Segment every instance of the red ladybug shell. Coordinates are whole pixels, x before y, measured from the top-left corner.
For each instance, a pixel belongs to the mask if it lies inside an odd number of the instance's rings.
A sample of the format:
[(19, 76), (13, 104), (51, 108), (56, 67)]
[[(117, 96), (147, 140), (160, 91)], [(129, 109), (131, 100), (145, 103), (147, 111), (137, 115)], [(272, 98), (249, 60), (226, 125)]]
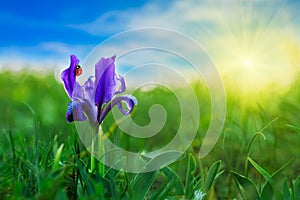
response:
[(82, 69), (79, 64), (78, 66), (77, 64), (76, 68), (75, 73), (76, 76), (80, 76), (82, 73)]

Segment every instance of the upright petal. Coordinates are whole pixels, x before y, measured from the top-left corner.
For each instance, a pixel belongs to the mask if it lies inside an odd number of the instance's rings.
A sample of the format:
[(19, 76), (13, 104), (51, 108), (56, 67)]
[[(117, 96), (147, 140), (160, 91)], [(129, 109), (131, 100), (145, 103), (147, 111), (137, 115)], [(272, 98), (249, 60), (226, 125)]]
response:
[(65, 89), (70, 98), (72, 99), (72, 95), (76, 78), (75, 71), (76, 73), (76, 65), (80, 64), (79, 63), (79, 59), (74, 55), (71, 55), (70, 58), (70, 64), (69, 68), (65, 69), (61, 74), (61, 79), (63, 80)]
[(116, 81), (115, 66), (114, 62), (115, 60), (115, 56), (114, 56), (110, 58), (101, 58), (97, 64), (96, 62), (95, 68), (95, 72), (96, 80), (95, 84), (96, 88), (95, 93), (95, 105), (96, 105), (101, 108), (104, 103), (106, 103), (112, 99), (114, 95), (116, 86)]
[[(101, 114), (99, 119), (98, 120), (99, 125), (104, 119), (106, 116), (111, 110), (114, 106), (118, 105), (119, 110), (121, 111), (123, 115), (127, 115), (131, 113), (134, 107), (134, 106), (138, 104), (137, 100), (134, 96), (130, 95), (122, 95), (124, 96), (119, 96), (113, 99), (107, 106)], [(123, 101), (126, 105), (127, 109), (124, 109), (122, 103)]]
[(93, 79), (92, 81), (92, 77), (89, 77), (87, 81), (85, 82), (83, 86), (84, 88), (84, 98), (90, 100), (88, 101), (92, 102), (92, 105), (95, 105), (94, 101), (95, 99), (95, 85)]
[(95, 105), (95, 100), (94, 102), (95, 95), (94, 82), (92, 79), (92, 77), (89, 77), (87, 81), (85, 82), (83, 86), (84, 88), (84, 96), (82, 105), (83, 109), (87, 116), (90, 122), (95, 123), (93, 122), (97, 122), (97, 118), (96, 120), (97, 114), (97, 108)]
[(72, 94), (72, 100), (80, 100), (84, 98), (84, 94), (82, 88), (82, 87), (77, 81), (76, 83), (75, 81), (74, 86)]

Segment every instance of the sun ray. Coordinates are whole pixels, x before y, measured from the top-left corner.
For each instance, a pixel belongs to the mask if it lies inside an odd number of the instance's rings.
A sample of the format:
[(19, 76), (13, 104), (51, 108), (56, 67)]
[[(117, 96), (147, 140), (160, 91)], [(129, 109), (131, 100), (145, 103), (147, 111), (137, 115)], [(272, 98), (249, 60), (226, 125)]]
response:
[[(288, 56), (284, 48), (287, 38), (293, 38), (292, 31), (288, 25), (291, 19), (289, 15), (286, 11), (284, 3), (273, 4), (267, 1), (249, 1), (245, 2), (243, 1), (229, 11), (223, 8), (220, 10), (218, 18), (220, 22), (217, 29), (214, 39), (209, 45), (208, 50), (211, 56), (224, 78), (225, 84), (231, 85), (247, 91), (251, 90), (256, 91), (275, 84), (285, 86), (293, 81), (292, 65), (287, 62)], [(293, 39), (291, 39), (298, 48), (299, 44)]]

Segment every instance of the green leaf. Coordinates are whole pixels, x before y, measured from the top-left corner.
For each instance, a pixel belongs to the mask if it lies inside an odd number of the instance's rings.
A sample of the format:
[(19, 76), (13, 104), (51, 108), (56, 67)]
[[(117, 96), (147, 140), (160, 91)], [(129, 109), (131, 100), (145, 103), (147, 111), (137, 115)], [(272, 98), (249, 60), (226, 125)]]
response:
[(58, 169), (59, 167), (59, 163), (61, 156), (64, 145), (65, 144), (61, 144), (57, 151), (55, 152), (55, 156), (54, 163), (52, 168), (54, 171)]
[[(248, 158), (250, 154), (250, 151), (254, 143), (255, 139), (259, 136), (263, 137), (264, 140), (266, 140), (266, 139), (265, 135), (261, 132), (256, 132), (258, 133), (255, 133), (252, 137), (247, 149), (246, 159), (247, 158)], [(245, 160), (244, 169), (244, 173), (247, 177), (248, 169), (248, 159)], [(267, 127), (265, 125), (265, 127), (263, 129)]]
[(83, 161), (81, 159), (77, 158), (74, 159), (76, 159), (76, 163), (78, 170), (80, 174), (81, 180), (85, 185), (86, 190), (88, 193), (89, 194), (93, 194), (94, 192), (93, 183), (92, 185), (92, 180), (89, 175), (87, 171), (88, 171), (87, 167), (85, 166)]
[(174, 178), (175, 182), (174, 188), (178, 195), (179, 194), (183, 194), (184, 190), (184, 187), (181, 179), (178, 174), (171, 169), (172, 168), (166, 167), (160, 170), (164, 173), (166, 177), (170, 177)]
[(196, 168), (196, 163), (195, 159), (192, 154), (189, 154), (188, 162), (188, 166), (186, 175), (185, 188), (185, 195), (191, 197), (193, 194), (193, 190), (192, 192), (194, 182), (196, 181), (194, 180)]
[(215, 179), (216, 179), (222, 175), (225, 171), (226, 170), (223, 170), (219, 171), (215, 177)]
[(166, 199), (166, 198), (168, 195), (174, 184), (174, 180), (172, 177), (170, 180), (166, 180), (164, 184), (162, 185), (161, 186), (157, 192), (153, 193), (149, 199), (151, 200), (162, 199)]
[(268, 181), (271, 179), (271, 175), (265, 170), (257, 163), (249, 157), (248, 158), (248, 159), (250, 162), (259, 173)]
[(284, 199), (288, 199), (287, 200), (291, 198), (291, 192), (288, 186), (287, 180), (286, 179), (283, 183), (282, 190), (282, 194)]
[(272, 174), (271, 176), (273, 181), (275, 182), (279, 182), (278, 178), (279, 180), (279, 177), (280, 179), (279, 174), (294, 160), (292, 159), (290, 160), (279, 169)]
[(216, 162), (210, 167), (210, 168), (208, 172), (205, 185), (204, 189), (207, 193), (211, 188), (212, 186), (216, 176), (218, 172), (219, 166), (220, 168), (221, 160), (220, 160)]
[(138, 200), (145, 199), (146, 195), (158, 174), (158, 171), (152, 171), (154, 172), (141, 173), (136, 175), (130, 185), (129, 192), (130, 199), (134, 200)]
[(299, 127), (288, 124), (285, 124), (287, 127), (294, 131), (298, 133), (300, 133), (300, 128)]
[[(176, 184), (177, 183), (178, 183), (179, 178), (177, 174), (170, 169), (171, 168), (166, 167), (161, 170), (165, 175), (164, 184), (160, 186), (160, 189), (155, 193), (153, 193), (149, 199), (151, 200), (162, 199), (166, 199), (166, 198), (171, 190), (174, 188), (174, 189), (177, 193)], [(179, 192), (178, 194), (182, 194), (183, 192), (183, 187), (181, 184), (181, 193)], [(174, 187), (175, 185), (175, 189)]]
[[(130, 184), (129, 193), (130, 199), (135, 199), (140, 200), (138, 199), (143, 199), (146, 197), (147, 193), (154, 181), (158, 174), (158, 171), (152, 171), (154, 172), (149, 172), (137, 174), (133, 179), (133, 180)], [(147, 164), (143, 170), (148, 171), (152, 169), (160, 168), (160, 167), (169, 165), (172, 162), (179, 158), (182, 154), (182, 152), (176, 151), (169, 151), (164, 153), (163, 153), (151, 159)]]
[(276, 197), (276, 199), (280, 199), (284, 198), (282, 196), (281, 189), (279, 186), (279, 180), (278, 180), (280, 172), (281, 172), (291, 163), (292, 159), (288, 161), (288, 162), (275, 172), (271, 175), (258, 164), (253, 160), (249, 157), (248, 158), (250, 162), (256, 169), (266, 180), (266, 182), (263, 187), (261, 194), (261, 198), (263, 199), (267, 199), (271, 197)]
[(55, 195), (55, 200), (68, 200), (68, 198), (66, 194), (63, 190), (58, 190)]
[(155, 157), (151, 158), (148, 162), (144, 169), (143, 168), (142, 172), (152, 171), (152, 169), (158, 169), (164, 167), (165, 167), (174, 162), (179, 158), (182, 156), (183, 152), (179, 151), (171, 150), (173, 151), (167, 151), (158, 155)]
[(267, 200), (274, 199), (274, 193), (271, 185), (268, 181), (264, 184), (261, 194), (261, 200)]
[(53, 145), (53, 141), (51, 141), (50, 140), (49, 145), (46, 146), (45, 151), (43, 154), (43, 156), (42, 156), (40, 164), (42, 168), (46, 171), (47, 167), (48, 168), (47, 164), (50, 159), (52, 151)]
[(245, 191), (242, 195), (246, 197), (246, 199), (258, 199), (259, 197), (258, 190), (256, 186), (252, 180), (247, 177), (244, 176), (236, 172), (232, 171), (231, 172), (238, 183), (244, 190)]
[(295, 199), (300, 197), (300, 176), (298, 176), (298, 177), (293, 184), (294, 194), (294, 198), (295, 196), (294, 200)]

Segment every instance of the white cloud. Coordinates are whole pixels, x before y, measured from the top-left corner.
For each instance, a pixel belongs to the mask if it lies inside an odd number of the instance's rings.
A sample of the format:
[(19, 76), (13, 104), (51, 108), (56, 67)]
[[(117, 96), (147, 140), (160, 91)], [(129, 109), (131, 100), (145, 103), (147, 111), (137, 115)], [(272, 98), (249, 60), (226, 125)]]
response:
[[(70, 24), (69, 27), (85, 31), (93, 35), (108, 36), (124, 31), (135, 28), (150, 27), (160, 27), (166, 29), (172, 29), (184, 33), (199, 43), (203, 45), (209, 55), (220, 68), (228, 68), (228, 62), (237, 59), (237, 54), (247, 53), (247, 50), (258, 52), (273, 61), (267, 61), (265, 63), (273, 66), (275, 72), (277, 68), (282, 68), (285, 59), (279, 57), (281, 45), (285, 37), (291, 38), (291, 41), (299, 41), (299, 29), (297, 25), (299, 18), (296, 14), (297, 8), (292, 8), (286, 5), (284, 1), (236, 1), (232, 0), (228, 1), (201, 1), (193, 0), (191, 1), (172, 1), (167, 5), (162, 6), (156, 1), (151, 1), (139, 8), (104, 13), (92, 22), (84, 24)], [(10, 61), (10, 58), (25, 57), (18, 65), (27, 62), (34, 65), (36, 59), (27, 59), (26, 52), (34, 51), (33, 52), (41, 51), (50, 56), (47, 58), (43, 57), (43, 66), (47, 63), (53, 66), (53, 62), (47, 60), (55, 60), (59, 66), (64, 66), (70, 62), (64, 55), (76, 53), (82, 60), (89, 54), (93, 47), (88, 45), (72, 45), (55, 42), (44, 42), (35, 47), (28, 47), (5, 49), (5, 54), (0, 48), (0, 66), (5, 64), (5, 60)], [(159, 32), (151, 32), (139, 35), (110, 43), (104, 47), (103, 44), (92, 61), (94, 63), (87, 63), (87, 66), (93, 66), (95, 61), (103, 56), (109, 56), (123, 52), (136, 48), (139, 43), (148, 41), (148, 45), (161, 44), (167, 43), (172, 45), (172, 42), (163, 40), (174, 40), (174, 45), (176, 45), (188, 54), (194, 54), (194, 49), (187, 44), (166, 35), (159, 35), (150, 37), (146, 34), (159, 34)], [(134, 66), (138, 63), (148, 61), (154, 58), (155, 61), (171, 63), (172, 59), (162, 54), (158, 54), (153, 52), (147, 52), (147, 54), (135, 54), (125, 57), (119, 62), (121, 71), (129, 66)], [(175, 67), (178, 63), (173, 62)], [(199, 59), (199, 55), (194, 55)], [(149, 38), (156, 39), (151, 41)], [(227, 61), (227, 65), (223, 64)]]
[(69, 27), (86, 31), (92, 34), (97, 35), (110, 35), (110, 34), (118, 32), (123, 29), (126, 28), (127, 21), (129, 17), (129, 15), (128, 11), (126, 12), (113, 11), (105, 13), (98, 18), (94, 21), (90, 23), (86, 24), (72, 24), (66, 25)]
[(151, 27), (160, 27), (175, 30), (187, 35), (203, 45), (213, 59), (218, 59), (218, 54), (222, 51), (230, 51), (230, 46), (238, 44), (246, 46), (251, 44), (242, 44), (247, 40), (255, 45), (259, 45), (264, 40), (274, 40), (274, 44), (279, 33), (283, 36), (287, 34), (296, 35), (299, 39), (299, 34), (294, 34), (298, 27), (296, 23), (299, 17), (295, 16), (295, 12), (290, 12), (290, 8), (285, 5), (284, 1), (276, 1), (272, 2), (266, 1), (236, 1), (232, 0), (226, 1), (194, 1), (173, 1), (167, 6), (161, 6), (156, 2), (150, 2), (139, 8), (121, 11), (115, 11), (103, 14), (94, 21), (86, 24), (70, 25), (73, 27), (87, 32), (94, 35), (112, 35), (124, 31), (136, 28)]
[[(283, 1), (219, 1), (195, 1), (173, 1), (167, 6), (162, 7), (156, 2), (149, 2), (140, 8), (122, 11), (116, 11), (104, 14), (94, 21), (87, 24), (72, 25), (72, 27), (80, 29), (94, 35), (113, 34), (135, 28), (152, 27), (161, 27), (167, 29), (173, 29), (187, 35), (202, 44), (222, 72), (227, 71), (232, 76), (236, 76), (235, 67), (240, 68), (238, 61), (241, 57), (251, 55), (260, 56), (257, 61), (261, 62), (260, 65), (265, 67), (257, 70), (262, 79), (275, 78), (281, 81), (286, 77), (281, 76), (283, 71), (288, 72), (287, 68), (290, 68), (286, 58), (282, 56), (282, 46), (287, 37), (299, 47), (299, 29), (297, 28), (299, 23), (299, 18), (295, 11), (297, 8)], [(103, 54), (110, 52), (117, 51), (121, 48), (126, 49), (132, 49), (135, 44), (131, 40), (131, 43), (116, 43), (101, 50)], [(134, 59), (128, 59), (126, 65), (132, 65), (140, 60), (145, 60), (144, 56), (138, 56)], [(174, 44), (182, 45), (185, 51), (189, 50), (188, 46), (175, 39)], [(136, 37), (137, 44), (143, 35)], [(155, 42), (164, 43), (163, 39)], [(167, 59), (167, 58), (161, 56), (160, 60)], [(148, 57), (154, 56), (149, 53)], [(165, 37), (161, 34), (161, 39)], [(194, 49), (190, 49), (192, 53)]]
[(40, 43), (36, 48), (42, 51), (45, 51), (53, 53), (59, 55), (68, 55), (75, 54), (81, 56), (83, 56), (89, 53), (94, 47), (93, 45), (84, 45), (86, 44), (78, 45), (74, 45), (58, 42), (42, 42), (44, 43)]
[(94, 35), (110, 35), (133, 28), (152, 27), (162, 27), (176, 30), (197, 38), (203, 35), (212, 34), (216, 36), (225, 32), (229, 32), (237, 26), (245, 26), (240, 28), (252, 28), (256, 25), (268, 27), (274, 23), (285, 26), (292, 21), (296, 21), (297, 15), (293, 12), (285, 5), (285, 1), (237, 1), (233, 0), (225, 1), (216, 0), (208, 1), (201, 1), (194, 0), (190, 1), (172, 1), (166, 6), (161, 6), (158, 2), (150, 1), (140, 8), (118, 11), (113, 11), (100, 15), (97, 19), (90, 23), (82, 24), (73, 24), (68, 26), (82, 30)]
[(75, 54), (80, 57), (84, 57), (92, 50), (93, 46), (89, 45), (72, 45), (63, 43), (55, 42), (44, 42), (34, 46), (13, 46), (2, 48), (0, 50), (0, 68), (19, 69), (24, 67), (28, 67), (32, 69), (39, 69), (44, 68), (42, 69), (55, 68), (60, 68), (59, 66), (68, 64), (69, 60), (64, 56), (67, 55)]

